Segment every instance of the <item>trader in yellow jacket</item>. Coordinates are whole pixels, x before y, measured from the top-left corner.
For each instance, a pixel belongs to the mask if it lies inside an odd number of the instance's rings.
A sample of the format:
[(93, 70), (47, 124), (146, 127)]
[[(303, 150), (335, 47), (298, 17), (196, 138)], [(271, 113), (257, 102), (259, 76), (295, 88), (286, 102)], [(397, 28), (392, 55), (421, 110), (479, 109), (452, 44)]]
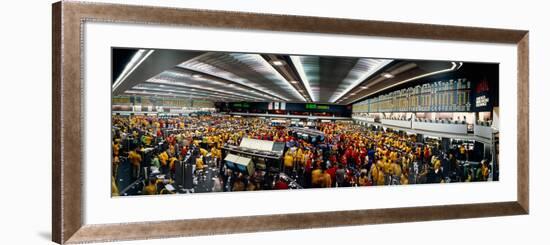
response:
[(287, 152), (284, 157), (284, 165), (285, 171), (289, 171), (293, 168), (294, 160), (294, 159), (291, 153), (289, 152)]
[(167, 164), (167, 160), (168, 162), (169, 157), (166, 151), (164, 151), (158, 155), (160, 156), (158, 157), (161, 164), (161, 166), (166, 166)]
[(375, 172), (374, 170), (371, 174), (374, 183), (375, 181), (376, 185), (384, 185), (385, 183), (384, 164), (383, 162), (379, 160), (375, 166), (374, 164)]
[(141, 154), (140, 155), (137, 151), (138, 147), (136, 147), (136, 149), (129, 152), (128, 157), (132, 166), (132, 177), (135, 179), (139, 177), (139, 172), (141, 164), (142, 159)]
[(156, 195), (157, 193), (157, 189), (156, 184), (154, 180), (149, 180), (148, 184), (143, 188), (143, 194), (146, 195)]
[(322, 172), (320, 176), (319, 183), (321, 188), (330, 188), (332, 185), (332, 179), (330, 175), (326, 171), (322, 170)]
[(214, 145), (213, 148), (211, 150), (212, 157), (217, 157), (215, 158), (221, 159), (221, 150), (217, 149), (216, 145), (215, 147)]
[(112, 144), (113, 155), (116, 156), (120, 155), (119, 154), (120, 148), (120, 139), (116, 139)]
[(112, 176), (116, 179), (118, 176), (118, 167), (120, 163), (120, 160), (118, 156), (114, 156), (112, 159)]
[(377, 185), (385, 185), (385, 175), (383, 171), (378, 171), (377, 181)]
[(379, 172), (377, 165), (379, 164), (380, 160), (378, 160), (378, 163), (374, 164), (372, 164), (370, 171), (371, 179), (373, 183), (377, 185), (378, 181), (377, 183), (378, 175), (378, 170)]
[(400, 165), (394, 162), (392, 162), (391, 165), (391, 169), (393, 170), (392, 172), (394, 176), (399, 177), (402, 175), (402, 169)]
[(409, 184), (408, 175), (406, 172), (403, 172), (400, 177), (400, 181), (401, 185), (407, 185)]
[(119, 191), (114, 177), (112, 177), (111, 182), (111, 190), (112, 196), (119, 196)]
[(169, 170), (168, 161), (169, 157), (166, 151), (163, 151), (163, 152), (159, 154), (158, 158), (160, 162), (161, 168), (161, 172), (164, 174), (168, 174)]
[(312, 186), (316, 188), (320, 187), (321, 186), (321, 182), (323, 175), (322, 170), (319, 168), (317, 168), (313, 170), (311, 174), (312, 176), (311, 180), (312, 182)]
[(294, 159), (294, 162), (295, 160), (296, 164), (300, 164), (301, 162), (302, 157), (303, 153), (302, 149), (300, 147), (296, 152)]
[(196, 161), (196, 169), (198, 170), (202, 170), (204, 167), (203, 157), (201, 156), (197, 158)]
[(171, 157), (169, 160), (169, 168), (171, 172), (175, 172), (175, 163), (178, 159), (175, 157)]

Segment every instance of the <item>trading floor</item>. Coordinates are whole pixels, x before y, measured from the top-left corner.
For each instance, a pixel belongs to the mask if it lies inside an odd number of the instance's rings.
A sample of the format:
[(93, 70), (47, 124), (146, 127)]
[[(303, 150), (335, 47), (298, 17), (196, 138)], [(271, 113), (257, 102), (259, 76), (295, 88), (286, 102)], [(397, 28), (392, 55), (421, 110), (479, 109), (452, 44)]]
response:
[[(455, 144), (442, 151), (442, 142), (436, 138), (419, 139), (418, 135), (380, 127), (359, 125), (349, 121), (319, 123), (309, 129), (281, 124), (281, 119), (274, 123), (270, 120), (253, 117), (235, 117), (227, 115), (201, 115), (181, 117), (161, 118), (154, 116), (127, 116), (113, 115), (113, 122), (113, 186), (113, 195), (142, 195), (185, 193), (268, 190), (417, 184), (486, 181), (497, 177), (491, 171), (488, 160), (477, 152), (468, 148), (468, 144)], [(250, 146), (241, 146), (244, 141), (257, 140)], [(258, 149), (261, 143), (267, 144), (268, 149)], [(270, 148), (277, 144), (281, 145), (278, 149)]]

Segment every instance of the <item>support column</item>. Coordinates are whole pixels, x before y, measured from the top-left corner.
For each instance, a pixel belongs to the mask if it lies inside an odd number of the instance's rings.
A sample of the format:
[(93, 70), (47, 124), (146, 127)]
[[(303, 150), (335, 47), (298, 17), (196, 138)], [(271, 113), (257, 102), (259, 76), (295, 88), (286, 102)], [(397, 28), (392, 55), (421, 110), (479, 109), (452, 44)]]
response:
[(423, 138), (424, 138), (422, 134), (417, 134), (417, 142), (422, 142), (423, 143), (424, 142)]
[(450, 146), (451, 142), (450, 138), (442, 138), (441, 143), (441, 151), (445, 153), (446, 153), (450, 150)]

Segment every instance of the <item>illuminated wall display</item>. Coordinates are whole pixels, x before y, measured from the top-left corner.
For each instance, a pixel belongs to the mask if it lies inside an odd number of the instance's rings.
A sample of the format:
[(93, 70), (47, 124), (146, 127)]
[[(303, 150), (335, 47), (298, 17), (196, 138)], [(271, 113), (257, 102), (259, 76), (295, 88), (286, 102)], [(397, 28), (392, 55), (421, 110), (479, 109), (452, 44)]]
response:
[(471, 111), (470, 95), (471, 91), (471, 82), (465, 78), (460, 78), (427, 83), (395, 91), (362, 101), (353, 105), (353, 112), (399, 112), (432, 111)]
[(250, 105), (247, 103), (243, 102), (241, 103), (233, 103), (232, 106), (238, 108), (250, 108)]
[(492, 107), (494, 102), (491, 99), (491, 91), (488, 80), (484, 78), (479, 82), (476, 84), (475, 89), (475, 105), (476, 109), (481, 110), (488, 110)]
[(489, 98), (487, 96), (483, 95), (476, 98), (476, 107), (484, 107), (488, 105), (489, 103)]
[(321, 110), (329, 110), (330, 108), (330, 106), (326, 105), (322, 105), (309, 103), (307, 104), (306, 105), (306, 109)]
[(149, 111), (155, 111), (155, 107), (161, 106), (174, 107), (191, 107), (210, 108), (214, 108), (214, 103), (211, 101), (197, 99), (183, 98), (178, 98), (147, 96), (112, 96), (112, 106), (118, 106), (121, 108), (127, 108), (119, 106), (138, 105), (144, 107), (149, 107), (153, 108)]

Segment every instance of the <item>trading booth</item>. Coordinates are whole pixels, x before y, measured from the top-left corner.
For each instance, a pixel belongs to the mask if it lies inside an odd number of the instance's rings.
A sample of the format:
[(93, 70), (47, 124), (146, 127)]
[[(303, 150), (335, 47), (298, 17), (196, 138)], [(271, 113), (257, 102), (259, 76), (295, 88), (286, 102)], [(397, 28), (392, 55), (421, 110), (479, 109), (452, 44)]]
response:
[(290, 127), (289, 129), (293, 134), (296, 138), (302, 139), (313, 144), (317, 144), (324, 141), (324, 133), (318, 130), (308, 128), (300, 127)]
[[(247, 138), (243, 138), (239, 146), (226, 144), (223, 148), (226, 152), (227, 157), (231, 155), (245, 157), (251, 160), (252, 164), (249, 165), (264, 171), (282, 171), (282, 158), (285, 148), (285, 144), (281, 142), (277, 142)], [(228, 162), (226, 157), (225, 161)], [(246, 166), (248, 166), (247, 162)]]

